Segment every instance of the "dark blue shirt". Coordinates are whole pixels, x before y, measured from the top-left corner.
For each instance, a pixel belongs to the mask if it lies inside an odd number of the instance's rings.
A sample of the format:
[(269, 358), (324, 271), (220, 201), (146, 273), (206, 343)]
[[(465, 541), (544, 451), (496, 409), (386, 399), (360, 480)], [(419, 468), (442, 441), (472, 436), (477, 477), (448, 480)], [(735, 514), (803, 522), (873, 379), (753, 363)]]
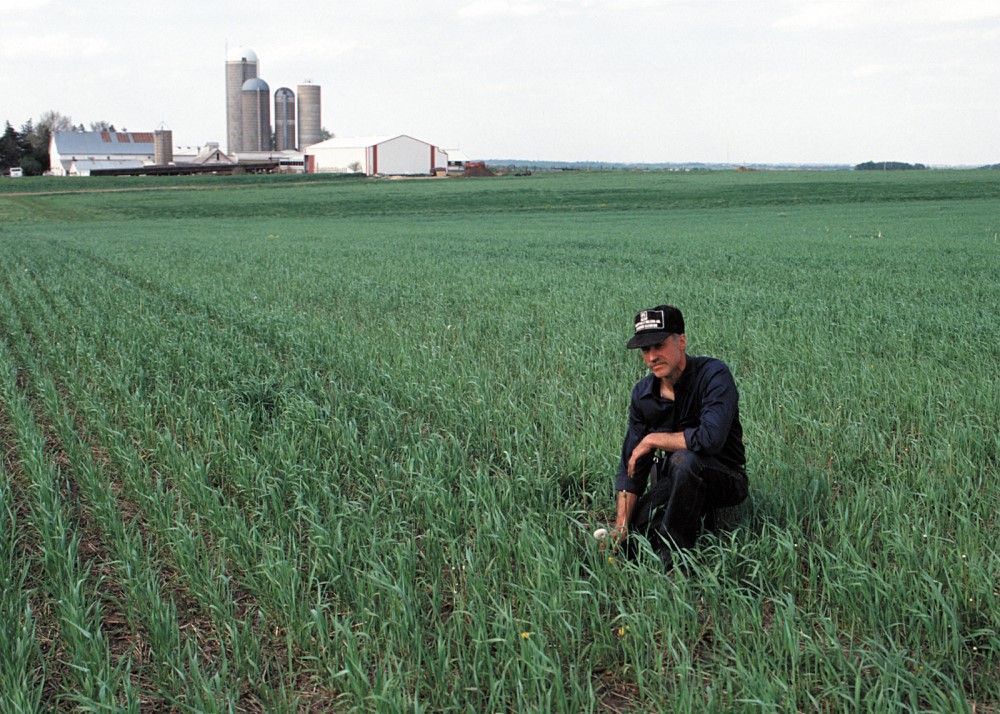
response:
[(653, 454), (637, 461), (634, 478), (627, 476), (627, 464), (636, 445), (648, 434), (654, 432), (683, 432), (689, 451), (715, 457), (731, 468), (743, 470), (746, 462), (742, 428), (739, 416), (738, 393), (732, 374), (724, 362), (714, 358), (689, 355), (682, 375), (674, 386), (674, 401), (660, 396), (660, 380), (651, 373), (637, 383), (632, 392), (627, 431), (622, 448), (620, 465), (616, 479), (616, 489), (639, 493), (644, 492)]

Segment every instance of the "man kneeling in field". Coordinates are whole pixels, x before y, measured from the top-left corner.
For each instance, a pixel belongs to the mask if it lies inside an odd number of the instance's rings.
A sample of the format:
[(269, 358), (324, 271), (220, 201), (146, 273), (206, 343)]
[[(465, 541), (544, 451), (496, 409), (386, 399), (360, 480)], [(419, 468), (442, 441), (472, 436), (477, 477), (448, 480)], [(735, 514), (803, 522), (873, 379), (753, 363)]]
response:
[[(714, 508), (738, 505), (748, 494), (745, 454), (735, 381), (726, 363), (714, 358), (687, 355), (684, 321), (681, 311), (672, 305), (661, 305), (636, 314), (633, 335), (626, 347), (640, 350), (650, 373), (638, 382), (632, 390), (628, 422), (616, 482), (618, 511), (612, 536), (620, 543), (630, 531), (644, 535), (668, 570), (673, 564), (673, 548), (692, 548), (704, 522), (714, 527)], [(635, 543), (628, 543), (625, 553), (635, 557)]]

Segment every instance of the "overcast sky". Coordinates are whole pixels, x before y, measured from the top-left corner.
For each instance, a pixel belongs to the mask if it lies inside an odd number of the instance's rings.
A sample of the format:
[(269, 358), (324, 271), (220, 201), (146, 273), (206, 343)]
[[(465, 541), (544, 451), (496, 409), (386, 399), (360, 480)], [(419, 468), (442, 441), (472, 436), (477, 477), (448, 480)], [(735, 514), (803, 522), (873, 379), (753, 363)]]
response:
[(51, 109), (70, 116), (76, 124), (105, 120), (132, 131), (150, 131), (165, 123), (178, 145), (225, 144), (225, 62), (227, 47), (250, 47), (260, 59), (260, 75), (273, 90), (310, 80), (322, 87), (322, 126), (342, 137), (405, 133), (447, 149), (460, 148), (472, 158), (579, 161), (784, 163), (857, 163), (869, 160), (895, 160), (940, 165), (976, 165), (1000, 162), (1000, 0), (301, 0), (173, 0), (151, 4), (135, 0), (0, 0), (0, 117), (17, 127)]

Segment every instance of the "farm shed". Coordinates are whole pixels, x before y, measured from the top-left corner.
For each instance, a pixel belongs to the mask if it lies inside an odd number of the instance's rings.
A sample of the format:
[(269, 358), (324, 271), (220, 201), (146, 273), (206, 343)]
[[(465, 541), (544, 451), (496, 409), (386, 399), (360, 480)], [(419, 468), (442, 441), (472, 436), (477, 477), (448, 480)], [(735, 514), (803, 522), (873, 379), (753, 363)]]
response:
[(406, 135), (356, 138), (333, 138), (305, 148), (306, 172), (311, 173), (352, 173), (359, 172), (369, 176), (380, 175), (432, 175), (436, 168), (446, 168), (448, 159), (447, 153), (433, 145)]
[(70, 161), (65, 174), (69, 176), (90, 176), (92, 172), (103, 170), (137, 170), (148, 164), (138, 160), (118, 159), (96, 161), (88, 159), (74, 159)]
[(185, 147), (177, 147), (174, 152), (175, 160), (179, 163), (189, 163), (198, 165), (217, 164), (234, 164), (237, 160), (221, 151), (219, 144), (215, 142), (209, 142), (203, 146)]

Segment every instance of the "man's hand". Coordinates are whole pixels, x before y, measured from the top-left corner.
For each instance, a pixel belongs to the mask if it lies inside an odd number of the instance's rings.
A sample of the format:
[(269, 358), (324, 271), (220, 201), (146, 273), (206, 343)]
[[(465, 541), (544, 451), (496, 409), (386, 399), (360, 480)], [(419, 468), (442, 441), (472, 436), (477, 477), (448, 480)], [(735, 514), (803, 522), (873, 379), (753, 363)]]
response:
[(672, 452), (688, 449), (684, 432), (653, 432), (646, 435), (636, 446), (633, 450), (627, 465), (627, 474), (630, 478), (634, 476), (635, 467), (638, 460), (656, 450)]
[(637, 461), (655, 450), (655, 446), (651, 444), (650, 435), (646, 435), (633, 450), (627, 465), (627, 474), (629, 478), (633, 478)]
[(607, 536), (601, 539), (599, 546), (600, 551), (610, 550), (614, 553), (627, 536), (625, 527), (616, 525), (608, 531)]
[(616, 550), (619, 545), (623, 543), (627, 536), (627, 527), (624, 525), (619, 526), (617, 525), (611, 530), (612, 546)]

